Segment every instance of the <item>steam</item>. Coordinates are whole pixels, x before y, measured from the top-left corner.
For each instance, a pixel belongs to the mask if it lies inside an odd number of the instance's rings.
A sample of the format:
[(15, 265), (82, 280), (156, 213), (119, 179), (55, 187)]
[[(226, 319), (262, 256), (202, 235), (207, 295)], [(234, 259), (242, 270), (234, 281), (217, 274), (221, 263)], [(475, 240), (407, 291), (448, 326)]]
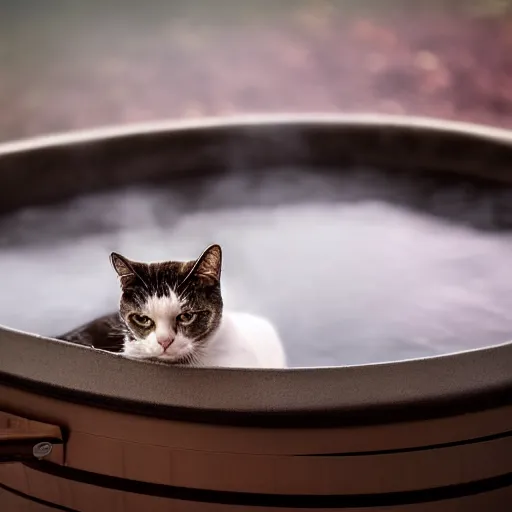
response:
[(372, 170), (359, 169), (347, 174), (279, 169), (258, 175), (242, 172), (206, 182), (188, 193), (180, 187), (127, 189), (75, 199), (65, 204), (17, 212), (0, 220), (0, 324), (46, 335), (56, 335), (117, 307), (118, 287), (107, 257), (113, 250), (139, 260), (192, 259), (210, 243), (219, 242), (224, 248), (226, 306), (268, 316), (276, 325), (283, 337), (291, 364), (298, 366), (357, 364), (435, 355), (504, 342), (512, 337), (512, 237), (509, 231), (496, 228), (510, 225), (512, 212), (503, 206), (511, 199), (509, 191), (484, 191), (458, 183), (435, 188), (417, 177), (400, 179)]

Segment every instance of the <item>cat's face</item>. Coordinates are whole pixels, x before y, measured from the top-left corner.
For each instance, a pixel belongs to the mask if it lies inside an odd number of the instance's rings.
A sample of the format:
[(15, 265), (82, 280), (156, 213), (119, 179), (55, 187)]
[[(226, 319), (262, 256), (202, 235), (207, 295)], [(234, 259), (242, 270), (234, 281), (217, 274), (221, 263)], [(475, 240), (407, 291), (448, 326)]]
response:
[(212, 245), (196, 261), (182, 262), (143, 263), (132, 261), (116, 253), (111, 254), (111, 262), (120, 279), (122, 293), (120, 303), (120, 315), (126, 327), (126, 334), (123, 354), (129, 357), (143, 359), (155, 358), (175, 363), (192, 363), (200, 354), (208, 340), (220, 324), (223, 306), (220, 285), (221, 263), (221, 248), (217, 245)]

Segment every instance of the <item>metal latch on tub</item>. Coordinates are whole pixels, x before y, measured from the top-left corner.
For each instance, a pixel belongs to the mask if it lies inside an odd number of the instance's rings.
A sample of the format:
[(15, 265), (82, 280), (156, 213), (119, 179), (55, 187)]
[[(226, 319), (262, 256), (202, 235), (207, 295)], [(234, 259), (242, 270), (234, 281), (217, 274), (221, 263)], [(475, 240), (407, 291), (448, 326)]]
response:
[(51, 455), (54, 450), (55, 445), (62, 445), (63, 441), (62, 430), (57, 426), (32, 420), (4, 412), (0, 411), (0, 463), (23, 462), (46, 459)]

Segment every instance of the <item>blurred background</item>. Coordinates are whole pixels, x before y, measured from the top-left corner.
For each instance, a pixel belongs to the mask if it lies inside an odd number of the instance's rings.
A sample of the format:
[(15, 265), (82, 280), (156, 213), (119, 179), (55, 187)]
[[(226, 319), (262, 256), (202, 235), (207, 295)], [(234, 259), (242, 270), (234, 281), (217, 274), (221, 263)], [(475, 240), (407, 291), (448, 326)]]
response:
[(195, 118), (242, 113), (315, 112), (370, 112), (423, 115), (512, 127), (512, 0), (255, 0), (148, 0), (141, 2), (114, 0), (2, 0), (0, 8), (0, 140), (8, 140), (54, 132), (168, 118)]
[[(225, 250), (224, 295), (231, 307), (266, 316), (275, 323), (284, 340), (291, 366), (316, 366), (367, 363), (429, 356), (512, 340), (512, 230), (512, 187), (482, 191), (479, 182), (463, 181), (441, 186), (415, 174), (412, 180), (377, 169), (358, 168), (321, 174), (317, 169), (279, 168), (257, 174), (236, 167), (190, 191), (190, 179), (167, 187), (128, 187), (39, 208), (30, 206), (0, 218), (0, 284), (0, 324), (53, 336), (117, 308), (118, 290), (107, 256), (111, 250), (142, 261), (195, 258), (209, 243), (221, 243)], [(1, 0), (0, 5), (0, 142), (50, 133), (128, 123), (251, 113), (358, 112), (418, 115), (512, 127), (512, 0), (501, 0), (107, 0)], [(72, 164), (61, 171), (68, 178), (74, 170)]]

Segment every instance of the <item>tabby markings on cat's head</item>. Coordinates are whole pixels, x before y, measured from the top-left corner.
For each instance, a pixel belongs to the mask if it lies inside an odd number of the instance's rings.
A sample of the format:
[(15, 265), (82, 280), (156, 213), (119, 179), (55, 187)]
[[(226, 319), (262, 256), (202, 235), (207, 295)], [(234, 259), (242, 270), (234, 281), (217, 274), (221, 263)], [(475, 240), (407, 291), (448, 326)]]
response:
[(195, 261), (182, 262), (172, 261), (152, 263), (145, 263), (133, 261), (116, 253), (111, 254), (111, 262), (120, 279), (122, 293), (120, 301), (120, 316), (126, 328), (123, 354), (128, 357), (139, 359), (158, 359), (176, 363), (192, 363), (201, 353), (208, 341), (220, 325), (223, 306), (220, 283), (222, 256), (220, 245), (212, 245)]

